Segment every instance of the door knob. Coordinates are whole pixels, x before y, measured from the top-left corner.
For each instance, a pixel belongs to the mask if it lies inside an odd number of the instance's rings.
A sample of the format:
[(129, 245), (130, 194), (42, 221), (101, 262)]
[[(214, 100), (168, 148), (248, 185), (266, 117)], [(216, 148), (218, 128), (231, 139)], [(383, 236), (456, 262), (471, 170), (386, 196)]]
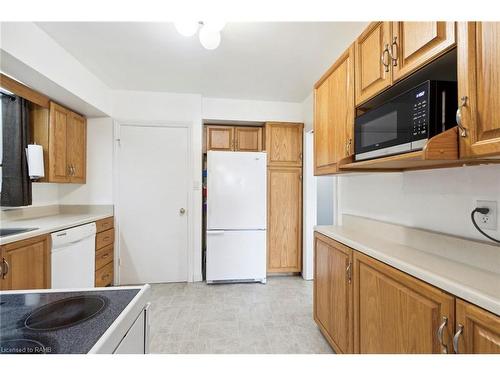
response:
[(179, 211), (181, 215), (184, 215), (186, 211), (184, 208), (180, 208), (180, 209)]

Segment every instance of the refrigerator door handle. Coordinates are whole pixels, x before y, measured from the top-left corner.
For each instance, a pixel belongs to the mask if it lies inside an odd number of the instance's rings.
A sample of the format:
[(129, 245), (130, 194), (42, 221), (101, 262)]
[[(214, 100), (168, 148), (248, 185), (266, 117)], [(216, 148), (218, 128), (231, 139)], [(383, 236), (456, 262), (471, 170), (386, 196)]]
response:
[(205, 233), (207, 233), (207, 235), (220, 235), (224, 234), (225, 231), (221, 230), (209, 230)]

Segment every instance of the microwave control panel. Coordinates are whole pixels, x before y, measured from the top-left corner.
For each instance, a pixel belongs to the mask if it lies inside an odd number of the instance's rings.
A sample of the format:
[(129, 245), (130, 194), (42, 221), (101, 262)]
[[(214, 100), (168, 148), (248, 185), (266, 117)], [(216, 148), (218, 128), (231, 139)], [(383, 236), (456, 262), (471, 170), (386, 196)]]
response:
[(421, 96), (421, 97), (417, 99), (413, 105), (413, 114), (412, 118), (413, 124), (413, 130), (412, 132), (413, 138), (427, 138), (428, 120), (428, 105), (425, 94)]

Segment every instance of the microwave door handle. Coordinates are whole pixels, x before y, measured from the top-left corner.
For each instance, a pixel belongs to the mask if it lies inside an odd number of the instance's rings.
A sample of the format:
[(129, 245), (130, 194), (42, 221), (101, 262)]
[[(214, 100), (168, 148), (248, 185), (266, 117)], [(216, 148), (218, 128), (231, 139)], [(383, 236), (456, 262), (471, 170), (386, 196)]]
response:
[(444, 89), (442, 92), (442, 99), (441, 97), (442, 102), (442, 106), (441, 111), (442, 109), (441, 123), (442, 127), (441, 131), (444, 132), (446, 129), (446, 92)]

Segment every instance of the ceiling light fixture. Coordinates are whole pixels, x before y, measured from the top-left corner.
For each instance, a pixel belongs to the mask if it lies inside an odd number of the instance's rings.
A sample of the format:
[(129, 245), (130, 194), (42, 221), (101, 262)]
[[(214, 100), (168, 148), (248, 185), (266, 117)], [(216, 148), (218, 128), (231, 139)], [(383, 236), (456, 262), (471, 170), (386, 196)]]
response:
[(225, 27), (225, 22), (217, 21), (211, 21), (205, 22), (201, 21), (197, 22), (192, 22), (189, 21), (185, 22), (175, 22), (174, 24), (177, 31), (182, 35), (188, 37), (193, 36), (199, 30), (199, 38), (200, 42), (205, 49), (211, 50), (215, 49), (220, 45), (221, 39), (221, 30)]
[(199, 22), (194, 21), (183, 21), (179, 22), (175, 22), (174, 25), (179, 34), (184, 35), (182, 36), (188, 37), (192, 36), (198, 31), (199, 27)]

